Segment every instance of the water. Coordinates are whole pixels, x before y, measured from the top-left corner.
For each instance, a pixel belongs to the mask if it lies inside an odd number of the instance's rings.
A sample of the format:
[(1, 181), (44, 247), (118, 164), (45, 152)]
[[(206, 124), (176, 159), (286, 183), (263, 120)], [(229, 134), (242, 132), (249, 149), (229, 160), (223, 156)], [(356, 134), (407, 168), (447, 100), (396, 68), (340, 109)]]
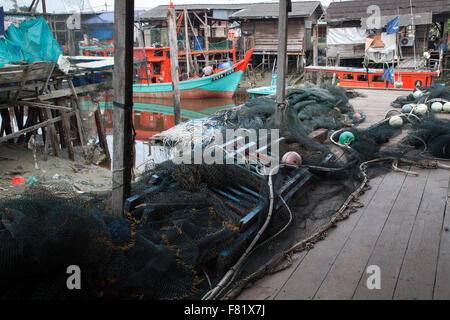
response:
[[(133, 110), (133, 122), (136, 133), (135, 144), (135, 157), (134, 166), (137, 168), (143, 168), (145, 163), (149, 161), (150, 147), (150, 138), (153, 136), (174, 126), (173, 104), (172, 100), (140, 98), (135, 98)], [(203, 99), (199, 100), (187, 99), (181, 101), (181, 109), (182, 121), (206, 117), (220, 110), (228, 108), (232, 108), (245, 102), (250, 96), (243, 90), (238, 90), (234, 97), (229, 99)], [(113, 153), (113, 140), (112, 97), (107, 95), (100, 103), (103, 121), (107, 134), (107, 141), (111, 156)], [(94, 117), (92, 111), (92, 103), (88, 100), (82, 99), (82, 116), (84, 121), (83, 126), (92, 138), (97, 135)], [(110, 163), (105, 166), (111, 168)]]

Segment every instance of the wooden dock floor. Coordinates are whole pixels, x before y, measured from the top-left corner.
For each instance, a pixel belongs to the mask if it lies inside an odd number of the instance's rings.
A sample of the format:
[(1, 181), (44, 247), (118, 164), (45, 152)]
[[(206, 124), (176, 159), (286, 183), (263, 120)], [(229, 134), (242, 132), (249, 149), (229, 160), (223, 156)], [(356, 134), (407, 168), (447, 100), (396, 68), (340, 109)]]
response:
[[(317, 243), (312, 250), (297, 254), (293, 264), (290, 268), (265, 277), (241, 293), (237, 298), (241, 300), (262, 300), (266, 299), (289, 300), (318, 299), (356, 300), (377, 299), (450, 299), (450, 204), (449, 195), (450, 170), (429, 170), (410, 168), (420, 176), (394, 172), (370, 180), (371, 189), (359, 199), (365, 205), (332, 230), (324, 240)], [(369, 97), (352, 100), (356, 110), (365, 113), (368, 117), (368, 125), (382, 119), (390, 108), (389, 103), (402, 92), (364, 91)], [(380, 275), (380, 289), (369, 289), (367, 284), (373, 277), (372, 268), (378, 268)]]

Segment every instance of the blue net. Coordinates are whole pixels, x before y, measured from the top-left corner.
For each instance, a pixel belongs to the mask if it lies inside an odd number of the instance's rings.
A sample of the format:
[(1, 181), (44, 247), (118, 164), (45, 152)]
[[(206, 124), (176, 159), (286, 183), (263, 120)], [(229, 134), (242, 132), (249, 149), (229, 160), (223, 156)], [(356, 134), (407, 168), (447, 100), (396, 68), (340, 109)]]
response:
[(4, 38), (0, 40), (0, 66), (9, 63), (24, 61), (31, 63), (41, 61), (57, 61), (62, 51), (56, 40), (54, 38), (44, 18), (43, 17), (32, 20), (29, 20), (22, 23), (17, 27), (13, 25), (9, 27)]

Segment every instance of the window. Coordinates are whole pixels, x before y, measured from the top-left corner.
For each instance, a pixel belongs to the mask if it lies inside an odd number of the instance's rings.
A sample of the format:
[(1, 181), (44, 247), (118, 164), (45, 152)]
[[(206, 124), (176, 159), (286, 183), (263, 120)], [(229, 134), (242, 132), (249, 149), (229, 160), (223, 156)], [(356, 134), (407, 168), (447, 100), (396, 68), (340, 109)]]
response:
[(367, 82), (368, 80), (368, 76), (366, 75), (358, 75), (357, 78), (358, 81), (363, 81)]
[(343, 77), (344, 80), (354, 80), (354, 78), (353, 74), (344, 74)]
[(377, 75), (372, 77), (372, 82), (377, 82), (382, 83), (386, 81), (384, 80), (383, 80), (381, 75)]

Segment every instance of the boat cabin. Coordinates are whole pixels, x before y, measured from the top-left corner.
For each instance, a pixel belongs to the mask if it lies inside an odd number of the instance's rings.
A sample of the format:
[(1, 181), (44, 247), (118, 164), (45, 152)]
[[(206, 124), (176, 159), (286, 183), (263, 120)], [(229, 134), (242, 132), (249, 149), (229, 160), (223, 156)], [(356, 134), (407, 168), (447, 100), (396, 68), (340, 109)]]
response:
[[(154, 47), (146, 47), (144, 48), (134, 48), (134, 55), (135, 63), (138, 67), (137, 71), (138, 83), (143, 84), (168, 83), (172, 82), (170, 62), (170, 47), (162, 47), (158, 48)], [(219, 64), (212, 69), (214, 74), (236, 64), (236, 51), (233, 45), (233, 49), (217, 50), (213, 50), (207, 51), (210, 54), (223, 54), (228, 53), (232, 55), (233, 60), (226, 63)], [(189, 76), (182, 64), (180, 64), (180, 70), (179, 75), (180, 81), (184, 81), (194, 79), (201, 76), (194, 71), (193, 78)], [(186, 61), (189, 59), (182, 59), (188, 56), (199, 56), (205, 54), (206, 51), (196, 51), (192, 52), (179, 52), (179, 61)]]

